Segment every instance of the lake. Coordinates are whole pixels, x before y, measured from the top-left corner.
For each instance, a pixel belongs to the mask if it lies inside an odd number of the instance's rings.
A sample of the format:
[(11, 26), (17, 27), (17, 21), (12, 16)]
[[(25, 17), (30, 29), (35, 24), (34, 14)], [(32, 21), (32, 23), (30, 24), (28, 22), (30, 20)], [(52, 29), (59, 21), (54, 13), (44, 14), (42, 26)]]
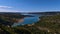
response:
[(16, 26), (21, 25), (30, 24), (35, 23), (40, 20), (39, 19), (39, 17), (42, 15), (32, 14), (22, 14), (25, 15), (31, 15), (35, 17), (28, 17), (22, 18), (25, 20), (22, 22), (15, 23), (11, 26)]

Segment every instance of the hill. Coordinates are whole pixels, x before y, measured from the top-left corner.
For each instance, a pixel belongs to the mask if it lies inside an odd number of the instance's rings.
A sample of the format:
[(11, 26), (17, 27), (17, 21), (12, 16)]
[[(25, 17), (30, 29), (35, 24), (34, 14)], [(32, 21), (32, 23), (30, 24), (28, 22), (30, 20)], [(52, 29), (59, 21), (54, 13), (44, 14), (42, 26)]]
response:
[(4, 24), (0, 24), (0, 33), (3, 34), (60, 34), (60, 15), (55, 15), (53, 16), (43, 16), (39, 18), (41, 19), (37, 22), (32, 24), (27, 24), (23, 26), (21, 26), (23, 25), (14, 27), (4, 26)]

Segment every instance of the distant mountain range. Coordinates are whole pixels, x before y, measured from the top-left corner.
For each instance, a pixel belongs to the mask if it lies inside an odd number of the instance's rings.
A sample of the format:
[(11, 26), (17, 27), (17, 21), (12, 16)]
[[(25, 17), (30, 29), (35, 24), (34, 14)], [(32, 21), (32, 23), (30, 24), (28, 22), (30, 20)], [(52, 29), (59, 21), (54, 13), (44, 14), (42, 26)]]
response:
[[(9, 15), (14, 14), (20, 15), (24, 14), (35, 14), (46, 15), (55, 15), (60, 14), (60, 11), (47, 11), (43, 12), (26, 12), (28, 13), (24, 12), (0, 12), (0, 14), (11, 14)], [(29, 16), (29, 15), (25, 15), (28, 16)], [(31, 16), (32, 15), (30, 15), (30, 16)]]
[(31, 12), (27, 14), (35, 14), (46, 15), (55, 15), (60, 14), (60, 11), (52, 12), (54, 11), (50, 12)]

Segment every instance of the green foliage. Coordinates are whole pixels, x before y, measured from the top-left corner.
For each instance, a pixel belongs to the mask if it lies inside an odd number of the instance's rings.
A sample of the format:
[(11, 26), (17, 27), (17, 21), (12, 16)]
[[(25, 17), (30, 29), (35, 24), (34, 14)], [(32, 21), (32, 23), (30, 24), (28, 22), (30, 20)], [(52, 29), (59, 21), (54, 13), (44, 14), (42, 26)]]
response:
[(36, 25), (42, 27), (44, 27), (48, 28), (51, 32), (59, 32), (60, 34), (60, 15), (56, 15), (54, 16), (44, 16), (40, 17), (40, 21), (35, 24)]
[[(57, 15), (53, 16), (44, 16), (40, 17), (40, 21), (39, 21), (33, 25), (32, 26), (28, 26), (28, 24), (23, 26), (20, 26), (12, 27), (8, 25), (6, 27), (5, 25), (0, 23), (0, 33), (2, 34), (54, 34), (55, 33), (60, 34), (60, 15)], [(3, 17), (5, 16), (1, 17), (0, 16), (0, 20), (4, 20), (1, 22), (10, 22), (9, 17)], [(14, 18), (13, 18), (14, 20), (16, 19)], [(2, 33), (2, 32), (3, 32), (4, 33)]]

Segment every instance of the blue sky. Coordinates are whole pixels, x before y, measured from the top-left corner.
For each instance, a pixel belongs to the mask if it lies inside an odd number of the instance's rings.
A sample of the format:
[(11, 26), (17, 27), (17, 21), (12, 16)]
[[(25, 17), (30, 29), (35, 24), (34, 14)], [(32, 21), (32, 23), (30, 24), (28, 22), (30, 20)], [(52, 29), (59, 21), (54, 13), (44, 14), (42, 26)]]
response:
[(15, 11), (20, 12), (36, 12), (39, 11), (37, 12), (50, 11), (59, 11), (60, 9), (60, 0), (0, 0), (0, 12), (17, 12)]

